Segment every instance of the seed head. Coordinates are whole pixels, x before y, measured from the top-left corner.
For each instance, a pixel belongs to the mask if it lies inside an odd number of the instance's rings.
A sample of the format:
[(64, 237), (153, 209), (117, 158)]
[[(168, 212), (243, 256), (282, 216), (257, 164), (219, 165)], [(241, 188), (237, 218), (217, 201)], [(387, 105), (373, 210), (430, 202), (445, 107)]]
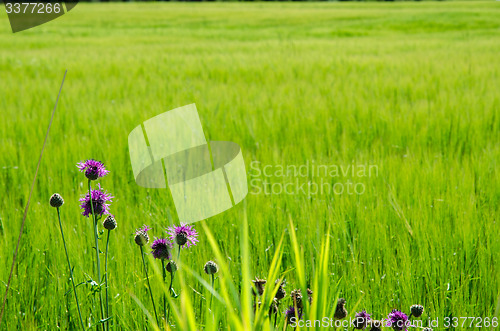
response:
[(303, 308), (302, 299), (301, 289), (293, 289), (295, 290), (291, 291), (290, 296), (291, 296), (294, 307), (301, 309)]
[(59, 208), (60, 207), (64, 204), (64, 200), (63, 199), (58, 193), (54, 193), (51, 197), (49, 201), (50, 205), (55, 208)]
[(411, 315), (417, 318), (421, 316), (422, 315), (424, 311), (424, 307), (421, 305), (416, 305), (418, 304), (414, 305), (413, 305), (410, 307)]
[[(285, 280), (283, 280), (280, 284), (278, 288), (277, 292), (275, 296), (276, 299), (279, 300), (283, 299), (286, 295), (286, 292), (284, 288), (286, 283), (285, 284)], [(277, 285), (279, 281), (279, 279), (278, 278), (275, 282), (275, 285)]]
[(218, 272), (218, 267), (216, 263), (212, 261), (209, 261), (205, 264), (204, 269), (205, 273), (209, 275), (212, 275)]
[(103, 227), (108, 230), (113, 230), (117, 227), (117, 223), (113, 215), (108, 215), (104, 221), (103, 223)]
[(178, 269), (177, 264), (173, 261), (169, 261), (169, 262), (166, 266), (166, 268), (167, 272), (172, 273), (176, 272)]
[[(268, 282), (264, 279), (260, 279), (256, 277), (254, 281), (253, 279), (252, 281), (259, 296), (262, 296), (265, 288), (265, 284)], [(252, 288), (252, 293), (255, 297), (256, 294), (254, 288)]]

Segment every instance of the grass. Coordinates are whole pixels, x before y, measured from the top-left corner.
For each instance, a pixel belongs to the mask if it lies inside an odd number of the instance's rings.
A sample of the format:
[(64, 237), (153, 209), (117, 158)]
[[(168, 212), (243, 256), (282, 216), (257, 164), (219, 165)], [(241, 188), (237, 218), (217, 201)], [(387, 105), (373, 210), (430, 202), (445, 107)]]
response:
[[(468, 316), (493, 317), (499, 308), (499, 186), (500, 128), (498, 87), (500, 83), (500, 8), (494, 1), (387, 3), (117, 4), (79, 4), (72, 12), (48, 24), (17, 34), (10, 33), (7, 20), (3, 20), (0, 36), (0, 107), (3, 119), (0, 123), (0, 256), (3, 266), (0, 278), (5, 284), (38, 155), (64, 69), (69, 70), (38, 178), (3, 321), (6, 329), (77, 329), (78, 319), (71, 288), (56, 212), (47, 205), (51, 194), (58, 191), (67, 201), (60, 211), (76, 282), (85, 281), (85, 273), (93, 274), (91, 221), (79, 215), (78, 197), (86, 192), (86, 179), (77, 172), (76, 163), (87, 158), (101, 159), (112, 172), (100, 183), (116, 197), (111, 209), (119, 224), (110, 237), (109, 281), (111, 309), (117, 329), (142, 330), (151, 326), (140, 306), (150, 309), (140, 254), (131, 234), (145, 222), (153, 227), (152, 235), (161, 237), (163, 228), (176, 221), (175, 210), (165, 191), (140, 188), (135, 184), (128, 156), (127, 135), (137, 124), (167, 110), (195, 102), (208, 139), (234, 141), (241, 146), (251, 181), (251, 162), (258, 161), (264, 166), (315, 164), (332, 165), (370, 164), (378, 166), (378, 174), (370, 177), (344, 176), (326, 178), (331, 184), (350, 180), (364, 184), (364, 194), (251, 194), (237, 207), (195, 226), (201, 233), (199, 246), (182, 253), (183, 262), (209, 285), (210, 279), (201, 272), (205, 261), (216, 259), (222, 274), (215, 287), (222, 302), (214, 298), (215, 322), (205, 310), (210, 293), (197, 276), (184, 271), (174, 282), (176, 290), (184, 283), (175, 320), (187, 330), (206, 325), (218, 326), (267, 328), (264, 313), (252, 318), (249, 279), (255, 275), (271, 277), (272, 266), (279, 262), (274, 277), (287, 277), (288, 288), (312, 286), (316, 294), (310, 316), (330, 315), (336, 296), (346, 297), (349, 313), (364, 308), (381, 318), (391, 310), (421, 303), (427, 308), (425, 317)], [(81, 286), (82, 315), (88, 316), (92, 298)], [(155, 272), (152, 286), (160, 293), (161, 273)], [(266, 178), (270, 184), (296, 179)], [(152, 270), (160, 265), (149, 260)]]

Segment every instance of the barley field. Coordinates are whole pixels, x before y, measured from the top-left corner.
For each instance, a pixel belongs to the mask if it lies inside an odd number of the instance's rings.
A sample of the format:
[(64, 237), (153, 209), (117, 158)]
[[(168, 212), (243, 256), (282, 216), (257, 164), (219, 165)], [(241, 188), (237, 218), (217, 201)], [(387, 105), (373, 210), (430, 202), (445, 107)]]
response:
[[(13, 35), (5, 14), (0, 23), (0, 255), (3, 298), (23, 216), (43, 140), (65, 68), (68, 72), (38, 175), (0, 328), (4, 330), (81, 330), (56, 211), (48, 202), (54, 192), (62, 194), (61, 220), (74, 276), (85, 328), (119, 330), (157, 330), (140, 251), (134, 240), (135, 230), (147, 223), (150, 239), (166, 236), (165, 228), (179, 222), (168, 190), (141, 188), (134, 181), (128, 150), (128, 133), (143, 121), (179, 106), (195, 103), (208, 140), (234, 141), (241, 147), (247, 170), (249, 193), (245, 200), (228, 211), (193, 225), (200, 235), (198, 244), (181, 251), (178, 271), (172, 284), (179, 297), (167, 296), (168, 327), (165, 322), (162, 297), (167, 292), (160, 264), (145, 246), (147, 269), (161, 329), (202, 330), (283, 330), (287, 324), (283, 311), (293, 303), (289, 293), (296, 288), (313, 290), (312, 303), (303, 308), (303, 321), (333, 317), (338, 297), (346, 298), (347, 318), (364, 309), (380, 320), (395, 308), (407, 312), (412, 304), (423, 304), (422, 326), (445, 330), (445, 319), (459, 318), (457, 330), (478, 328), (461, 322), (460, 317), (497, 318), (500, 310), (499, 160), (500, 154), (500, 3), (491, 1), (449, 2), (342, 3), (140, 3), (79, 4), (71, 12), (47, 24)], [(99, 324), (98, 295), (89, 280), (96, 280), (93, 221), (81, 215), (79, 199), (88, 191), (87, 180), (75, 164), (91, 158), (103, 161), (110, 173), (98, 181), (114, 198), (110, 208), (119, 226), (110, 233), (108, 272), (110, 321)], [(286, 297), (281, 300), (277, 314), (267, 313), (277, 278), (286, 278)], [(255, 310), (251, 279), (268, 279), (261, 307)], [(212, 291), (211, 277), (202, 270), (209, 259), (219, 264)], [(103, 253), (107, 235), (103, 230), (98, 245)]]

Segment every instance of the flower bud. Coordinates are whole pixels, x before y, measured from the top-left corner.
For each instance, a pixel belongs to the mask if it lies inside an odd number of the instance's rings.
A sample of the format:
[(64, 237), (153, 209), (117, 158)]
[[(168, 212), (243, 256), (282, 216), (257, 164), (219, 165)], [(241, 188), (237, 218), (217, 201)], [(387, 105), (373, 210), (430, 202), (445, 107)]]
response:
[(112, 230), (116, 228), (117, 227), (117, 223), (113, 215), (108, 215), (104, 221), (103, 223), (103, 227), (108, 230)]
[(178, 270), (177, 264), (173, 261), (169, 261), (165, 268), (166, 268), (167, 272), (172, 273), (173, 273)]
[(64, 204), (64, 200), (63, 199), (58, 193), (54, 193), (51, 197), (49, 201), (50, 205), (55, 208), (59, 208), (60, 207)]
[(216, 263), (212, 261), (209, 261), (205, 264), (204, 269), (205, 273), (209, 275), (212, 275), (218, 272), (218, 267)]
[(137, 231), (134, 239), (136, 244), (140, 246), (142, 246), (146, 245), (149, 241), (149, 237), (146, 231)]
[(186, 244), (188, 240), (187, 235), (184, 233), (178, 233), (175, 237), (175, 242), (180, 246), (182, 246)]
[(418, 318), (419, 317), (423, 314), (424, 310), (424, 307), (421, 305), (412, 305), (410, 308), (411, 315)]

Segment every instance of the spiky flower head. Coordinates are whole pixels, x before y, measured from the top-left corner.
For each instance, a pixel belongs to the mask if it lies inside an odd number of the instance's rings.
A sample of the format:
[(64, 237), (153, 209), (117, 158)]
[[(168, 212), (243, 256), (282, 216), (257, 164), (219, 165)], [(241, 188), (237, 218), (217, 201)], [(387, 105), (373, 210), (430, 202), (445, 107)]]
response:
[(264, 279), (259, 279), (257, 276), (254, 281), (253, 279), (252, 282), (255, 288), (256, 289), (252, 288), (252, 293), (255, 297), (256, 294), (255, 289), (257, 290), (257, 294), (260, 296), (262, 296), (265, 288), (265, 284), (268, 282)]
[(164, 238), (158, 238), (153, 241), (153, 243), (151, 246), (152, 251), (151, 252), (154, 258), (159, 259), (170, 259), (171, 257), (171, 253), (170, 255), (172, 243), (171, 242)]
[(392, 328), (397, 331), (407, 330), (406, 325), (407, 327), (408, 316), (402, 312), (394, 309), (388, 316), (387, 320), (387, 326)]
[(95, 214), (101, 216), (105, 214), (109, 214), (109, 207), (110, 205), (106, 202), (111, 202), (114, 197), (109, 194), (101, 188), (98, 183), (98, 190), (91, 190), (92, 206), (90, 202), (91, 201), (88, 192), (84, 197), (78, 200), (81, 202), (80, 208), (83, 210), (82, 215), (88, 217), (92, 212), (92, 207), (93, 205), (93, 210)]
[(294, 306), (300, 309), (303, 308), (302, 299), (301, 289), (294, 289), (290, 294)]
[(168, 261), (170, 262), (166, 265), (165, 269), (166, 267), (166, 269), (169, 273), (173, 273), (177, 271), (178, 269), (177, 264), (173, 261)]
[(417, 318), (421, 316), (422, 315), (424, 311), (424, 307), (421, 305), (415, 304), (410, 307), (411, 315)]
[(365, 329), (371, 319), (369, 314), (364, 310), (363, 311), (356, 313), (355, 316), (354, 325), (355, 329)]
[(204, 269), (205, 273), (209, 275), (212, 275), (218, 272), (218, 268), (217, 264), (213, 261), (209, 261), (205, 264)]
[[(279, 300), (283, 299), (286, 295), (286, 292), (284, 288), (286, 284), (286, 282), (284, 279), (279, 285), (277, 292), (275, 296), (276, 299)], [(275, 282), (275, 285), (277, 285), (280, 281), (278, 278)]]
[(64, 201), (62, 197), (58, 193), (54, 193), (51, 197), (49, 201), (50, 205), (55, 208), (57, 208), (61, 207), (64, 203)]
[(348, 313), (345, 307), (346, 301), (344, 298), (339, 298), (337, 304), (335, 312), (334, 317), (339, 320), (344, 319), (348, 314)]
[(188, 248), (195, 245), (198, 241), (197, 237), (198, 235), (197, 231), (195, 230), (193, 226), (180, 223), (182, 224), (179, 226), (174, 226), (167, 228), (167, 232), (170, 237), (170, 241), (174, 242), (183, 248)]
[(92, 159), (88, 159), (88, 160), (81, 162), (78, 163), (77, 166), (80, 171), (80, 172), (84, 172), (86, 177), (90, 180), (96, 180), (101, 177), (103, 177), (109, 173), (109, 171), (105, 169), (105, 167), (103, 163), (99, 161)]
[(104, 221), (103, 222), (103, 227), (108, 230), (113, 230), (117, 227), (117, 223), (113, 215), (108, 215)]
[(300, 309), (296, 310), (294, 306), (290, 306), (284, 312), (287, 323), (290, 324), (292, 323), (292, 318), (296, 317), (296, 318), (300, 320), (302, 317), (302, 313)]
[(147, 225), (145, 225), (141, 228), (136, 230), (134, 239), (136, 244), (140, 246), (142, 246), (146, 245), (149, 241), (149, 237), (147, 233), (150, 229)]

